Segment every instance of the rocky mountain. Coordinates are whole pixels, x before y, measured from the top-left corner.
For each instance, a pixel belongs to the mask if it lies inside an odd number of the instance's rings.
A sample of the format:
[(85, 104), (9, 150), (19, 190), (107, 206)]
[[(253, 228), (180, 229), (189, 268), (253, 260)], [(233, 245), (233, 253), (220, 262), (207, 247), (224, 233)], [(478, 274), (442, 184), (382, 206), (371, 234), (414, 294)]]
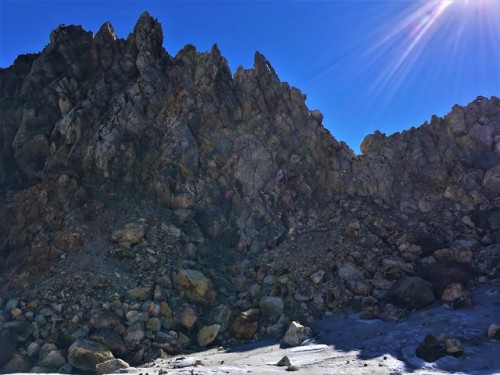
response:
[(292, 320), (308, 323), (334, 310), (353, 309), (366, 318), (400, 319), (413, 309), (423, 308), (441, 299), (457, 307), (469, 306), (468, 287), (475, 282), (495, 282), (500, 271), (500, 99), (480, 97), (465, 107), (455, 106), (445, 118), (434, 117), (429, 124), (387, 137), (379, 132), (364, 139), (359, 157), (322, 127), (322, 113), (306, 108), (305, 94), (281, 81), (269, 62), (257, 51), (253, 69), (239, 68), (233, 75), (215, 44), (210, 52), (201, 53), (189, 44), (174, 57), (165, 52), (161, 24), (144, 12), (126, 40), (117, 38), (110, 24), (106, 24), (94, 35), (78, 26), (60, 26), (50, 34), (50, 42), (41, 53), (19, 56), (11, 67), (0, 70), (0, 270), (1, 274), (0, 367), (5, 371), (96, 371), (96, 364), (117, 357), (136, 365), (160, 356), (213, 345), (231, 345), (243, 340), (268, 336), (282, 337)]

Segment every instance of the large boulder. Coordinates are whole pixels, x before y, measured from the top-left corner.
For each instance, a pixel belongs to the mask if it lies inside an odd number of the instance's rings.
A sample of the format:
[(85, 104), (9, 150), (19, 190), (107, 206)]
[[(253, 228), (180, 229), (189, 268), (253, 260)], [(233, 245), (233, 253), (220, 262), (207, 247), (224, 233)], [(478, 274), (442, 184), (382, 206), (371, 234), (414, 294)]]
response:
[(253, 337), (256, 332), (258, 328), (259, 313), (259, 309), (251, 309), (241, 313), (231, 326), (231, 330), (233, 334), (236, 338), (243, 339), (248, 339)]
[(214, 325), (207, 326), (203, 326), (200, 330), (197, 335), (197, 340), (198, 344), (200, 347), (204, 347), (214, 341), (218, 334), (220, 330), (221, 326), (217, 324), (212, 324)]
[(282, 315), (284, 306), (282, 297), (270, 296), (263, 296), (259, 301), (260, 310), (263, 316), (270, 321), (275, 321)]
[(210, 280), (204, 274), (199, 271), (191, 269), (183, 269), (173, 276), (174, 284), (180, 292), (185, 294), (189, 298), (197, 302), (204, 303), (213, 303), (215, 300), (217, 295)]
[(388, 294), (388, 301), (393, 304), (401, 308), (405, 308), (409, 310), (424, 308), (433, 302), (435, 298), (431, 284), (419, 277), (403, 277), (394, 284)]
[(290, 325), (282, 340), (284, 345), (293, 347), (301, 345), (304, 341), (312, 337), (313, 334), (311, 328), (304, 326), (296, 321), (292, 321)]
[(93, 341), (85, 339), (78, 339), (68, 348), (68, 362), (74, 367), (80, 370), (94, 372), (96, 372), (96, 365), (109, 360), (114, 359), (112, 352), (103, 344)]

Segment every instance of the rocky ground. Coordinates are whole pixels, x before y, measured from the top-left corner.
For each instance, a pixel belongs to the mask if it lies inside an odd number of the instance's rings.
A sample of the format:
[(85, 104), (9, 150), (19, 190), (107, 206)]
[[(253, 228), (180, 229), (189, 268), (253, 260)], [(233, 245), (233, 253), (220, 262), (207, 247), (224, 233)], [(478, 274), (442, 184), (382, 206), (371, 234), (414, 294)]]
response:
[[(347, 371), (419, 371), (423, 364), (414, 358), (417, 342), (426, 342), (418, 353), (444, 371), (455, 371), (453, 363), (482, 357), (473, 350), (474, 339), (487, 351), (496, 344), (497, 308), (486, 291), (497, 289), (500, 272), (500, 99), (479, 97), (465, 107), (455, 106), (447, 116), (433, 119), (420, 127), (387, 137), (379, 133), (367, 137), (358, 156), (323, 129), (321, 112), (307, 109), (303, 93), (281, 81), (265, 57), (256, 52), (254, 68), (231, 73), (217, 46), (203, 54), (188, 45), (173, 58), (164, 50), (161, 25), (145, 12), (126, 41), (116, 37), (110, 24), (104, 24), (95, 36), (77, 26), (61, 26), (51, 34), (50, 43), (40, 54), (20, 56), (10, 68), (0, 70), (0, 208), (0, 368), (2, 372), (111, 372), (125, 366), (139, 367), (163, 357), (162, 367), (171, 372), (170, 359), (209, 349), (200, 359), (205, 365), (177, 371), (230, 371), (216, 364), (246, 369), (243, 354), (218, 351), (256, 342), (248, 355), (255, 367), (263, 356), (271, 364), (285, 353), (302, 372), (336, 363)], [(485, 319), (469, 334), (457, 331), (468, 313)], [(435, 322), (458, 322), (440, 330), (428, 328), (430, 311), (437, 315)], [(334, 333), (346, 329), (373, 332), (368, 335), (346, 333), (341, 341)], [(299, 349), (278, 350), (275, 342), (283, 341)], [(461, 354), (460, 344), (466, 357), (436, 359), (442, 354)], [(299, 346), (321, 332), (315, 346)], [(285, 371), (266, 364), (265, 371)], [(320, 361), (308, 370), (307, 360)], [(409, 324), (416, 331), (407, 337)]]
[[(229, 348), (221, 346), (205, 351), (175, 356), (166, 356), (140, 367), (123, 369), (116, 373), (159, 375), (164, 374), (241, 374), (245, 373), (266, 374), (281, 374), (287, 371), (297, 371), (301, 374), (449, 374), (487, 375), (500, 373), (500, 366), (498, 360), (500, 334), (497, 338), (488, 324), (500, 315), (500, 285), (492, 286), (478, 285), (472, 289), (473, 308), (457, 310), (446, 304), (413, 313), (402, 322), (386, 322), (379, 320), (360, 320), (357, 314), (333, 314), (311, 325), (316, 332), (315, 336), (296, 347), (286, 347), (275, 339), (259, 340), (247, 344)], [(431, 363), (417, 356), (416, 351), (428, 334), (436, 335), (441, 341), (439, 348), (430, 348), (429, 353), (440, 353), (445, 347), (452, 351), (441, 353), (442, 357)]]

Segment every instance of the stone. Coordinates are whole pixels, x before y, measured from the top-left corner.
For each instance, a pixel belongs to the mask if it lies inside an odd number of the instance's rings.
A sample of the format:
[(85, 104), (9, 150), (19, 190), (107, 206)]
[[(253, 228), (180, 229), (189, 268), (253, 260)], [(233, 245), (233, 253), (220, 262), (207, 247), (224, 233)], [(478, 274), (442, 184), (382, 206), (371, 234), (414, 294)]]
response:
[[(3, 368), (3, 373), (25, 373), (30, 371), (33, 366), (33, 360), (29, 357), (18, 353), (14, 353), (10, 359)], [(65, 363), (65, 358), (64, 361)]]
[(145, 336), (145, 331), (143, 322), (139, 322), (132, 325), (127, 328), (125, 333), (123, 337), (124, 342), (128, 345), (133, 345), (138, 343), (143, 340)]
[(346, 227), (345, 232), (345, 233), (348, 237), (355, 238), (356, 238), (360, 236), (360, 232), (361, 226), (358, 220), (350, 222)]
[(260, 311), (265, 318), (269, 321), (275, 322), (278, 318), (282, 315), (284, 306), (283, 300), (281, 297), (269, 296), (262, 296), (259, 301), (259, 305)]
[(469, 297), (469, 293), (464, 287), (461, 283), (452, 283), (447, 286), (444, 290), (441, 296), (441, 299), (447, 302), (453, 302), (459, 300), (464, 299)]
[(130, 367), (128, 363), (121, 359), (117, 358), (113, 359), (111, 359), (97, 364), (95, 372), (98, 374), (109, 374), (118, 372), (119, 370), (126, 369)]
[(37, 366), (38, 366), (49, 369), (56, 370), (62, 366), (66, 363), (66, 359), (62, 352), (58, 350), (52, 350), (54, 351), (49, 351), (41, 360), (37, 362)]
[(387, 303), (384, 308), (379, 317), (383, 320), (386, 321), (390, 321), (394, 322), (407, 318), (410, 312), (406, 309), (402, 309), (389, 303)]
[(12, 322), (8, 322), (3, 325), (2, 329), (6, 329), (10, 330), (16, 334), (18, 342), (24, 342), (32, 335), (34, 331), (34, 327), (33, 326), (30, 322), (26, 321), (10, 321)]
[(500, 324), (491, 324), (488, 328), (488, 333), (487, 331), (488, 337), (488, 338), (493, 339), (500, 339)]
[(258, 327), (260, 313), (259, 309), (250, 309), (243, 312), (236, 318), (231, 327), (231, 331), (236, 338), (241, 339), (248, 339), (252, 338), (257, 331)]
[(111, 350), (114, 355), (120, 355), (125, 354), (126, 348), (124, 343), (120, 335), (116, 331), (105, 329), (91, 335), (89, 338), (104, 345)]
[(140, 242), (144, 236), (146, 227), (144, 223), (128, 223), (121, 229), (116, 230), (111, 233), (111, 240), (115, 242), (121, 243), (132, 244), (136, 244)]
[(97, 309), (91, 311), (90, 320), (90, 324), (93, 328), (98, 330), (101, 329), (112, 329), (120, 324), (121, 324), (121, 320), (118, 315), (113, 312), (109, 310), (103, 309)]
[(310, 276), (311, 281), (315, 284), (319, 284), (323, 282), (325, 275), (325, 271), (323, 270), (318, 270)]
[(471, 265), (464, 263), (453, 261), (447, 261), (445, 262), (437, 263), (429, 270), (429, 279), (438, 295), (441, 295), (444, 290), (449, 284), (456, 283), (460, 283), (466, 286), (472, 274), (472, 269)]
[(285, 367), (291, 366), (291, 363), (288, 357), (289, 356), (285, 356), (277, 362), (276, 366), (283, 367), (287, 366)]
[(17, 335), (11, 330), (2, 328), (0, 331), (0, 348), (3, 350), (0, 350), (0, 368), (9, 361), (16, 348), (18, 340), (17, 339)]
[(216, 298), (216, 293), (210, 280), (202, 273), (196, 270), (188, 269), (183, 269), (173, 276), (174, 285), (189, 298), (197, 302), (204, 303), (213, 303)]
[(149, 319), (148, 319), (145, 324), (145, 326), (146, 330), (150, 330), (154, 332), (160, 331), (162, 324), (161, 320), (158, 318), (154, 317)]
[(343, 280), (356, 280), (360, 281), (364, 280), (364, 275), (362, 271), (351, 263), (347, 262), (342, 265), (338, 268), (338, 276)]
[(160, 304), (154, 301), (147, 301), (141, 305), (141, 310), (147, 312), (154, 317), (159, 317), (161, 312), (161, 308)]
[(500, 244), (493, 244), (483, 248), (476, 253), (471, 264), (473, 268), (475, 273), (486, 275), (490, 274), (495, 267), (500, 270), (497, 266), (500, 262)]
[(426, 232), (421, 234), (417, 236), (415, 244), (420, 246), (422, 250), (424, 255), (431, 255), (437, 250), (445, 248), (446, 244), (442, 237), (435, 233), (430, 233)]
[(143, 301), (145, 301), (151, 298), (152, 291), (150, 287), (136, 287), (138, 288), (129, 289), (127, 292), (127, 296), (128, 294), (129, 298), (136, 299)]
[(207, 326), (203, 326), (199, 331), (197, 335), (197, 340), (198, 344), (200, 347), (204, 347), (213, 342), (217, 336), (220, 330), (221, 326), (217, 324)]
[(37, 341), (30, 343), (26, 349), (28, 357), (34, 358), (37, 357), (40, 350), (40, 345)]
[(68, 348), (68, 360), (69, 364), (77, 369), (85, 371), (95, 372), (97, 363), (98, 364), (114, 358), (113, 354), (111, 352), (105, 345), (86, 339), (78, 339)]
[(282, 340), (283, 344), (291, 347), (300, 346), (305, 340), (310, 339), (313, 335), (311, 328), (302, 325), (296, 321), (292, 321), (289, 327)]
[(193, 328), (195, 324), (198, 319), (198, 316), (195, 310), (189, 307), (186, 307), (181, 310), (177, 313), (176, 314), (177, 319), (178, 319), (180, 324), (186, 328), (189, 331)]
[(200, 359), (196, 357), (184, 357), (180, 358), (177, 358), (171, 362), (172, 367), (175, 369), (190, 367), (199, 366), (203, 366), (203, 361)]
[(219, 305), (212, 309), (209, 314), (209, 323), (220, 325), (220, 332), (223, 333), (227, 331), (230, 326), (229, 324), (232, 313), (232, 311), (230, 307), (226, 305)]
[(425, 337), (422, 343), (417, 347), (416, 351), (416, 355), (420, 358), (424, 359), (427, 362), (434, 362), (438, 359), (447, 355), (447, 352), (444, 346), (432, 335), (428, 333)]
[(498, 166), (493, 167), (486, 171), (486, 172), (483, 178), (482, 185), (492, 193), (497, 195), (500, 194), (500, 165), (496, 165)]
[(446, 338), (444, 343), (445, 343), (446, 352), (454, 356), (458, 356), (462, 354), (463, 354), (462, 344), (461, 343), (458, 339)]
[(433, 302), (435, 298), (431, 284), (419, 277), (403, 277), (395, 283), (389, 292), (388, 299), (389, 302), (401, 308), (405, 308), (409, 310), (424, 308)]

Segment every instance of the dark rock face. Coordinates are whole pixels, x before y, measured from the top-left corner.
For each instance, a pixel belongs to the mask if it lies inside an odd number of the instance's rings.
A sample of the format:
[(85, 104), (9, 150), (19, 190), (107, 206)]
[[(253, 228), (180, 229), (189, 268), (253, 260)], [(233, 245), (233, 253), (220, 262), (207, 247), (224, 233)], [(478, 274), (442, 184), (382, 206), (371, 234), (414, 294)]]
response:
[(355, 309), (362, 316), (397, 320), (406, 317), (407, 310), (424, 308), (436, 299), (451, 301), (467, 299), (467, 287), (480, 276), (485, 283), (499, 276), (500, 200), (500, 99), (480, 97), (465, 107), (454, 106), (450, 114), (415, 129), (387, 137), (379, 133), (368, 136), (362, 144), (363, 155), (357, 156), (342, 142), (338, 142), (323, 128), (321, 112), (307, 109), (303, 93), (281, 81), (267, 59), (257, 51), (252, 69), (239, 68), (233, 75), (217, 47), (202, 54), (189, 44), (174, 57), (163, 49), (162, 27), (145, 12), (127, 39), (118, 39), (108, 22), (94, 35), (77, 26), (60, 26), (50, 35), (50, 44), (39, 54), (19, 56), (11, 67), (0, 70), (0, 344), (0, 371), (38, 364), (41, 373), (49, 368), (71, 373), (72, 367), (95, 372), (95, 364), (119, 357), (134, 365), (187, 350), (282, 334), (290, 322), (314, 321), (329, 311)]

